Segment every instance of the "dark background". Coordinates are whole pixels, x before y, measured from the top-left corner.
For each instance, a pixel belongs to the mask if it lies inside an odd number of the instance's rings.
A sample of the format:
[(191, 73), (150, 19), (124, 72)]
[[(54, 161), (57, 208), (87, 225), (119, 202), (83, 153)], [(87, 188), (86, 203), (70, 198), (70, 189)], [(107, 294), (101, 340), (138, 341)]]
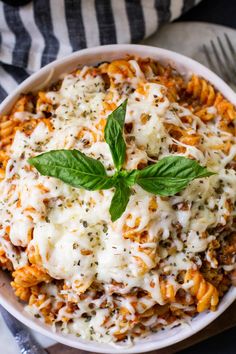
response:
[[(180, 21), (199, 21), (215, 23), (234, 28), (236, 28), (236, 0), (203, 0), (200, 4), (193, 8), (177, 20)], [(236, 349), (234, 353), (236, 353)]]
[[(195, 7), (178, 19), (177, 22), (182, 21), (198, 21), (209, 22), (226, 26), (236, 28), (236, 0), (203, 0), (200, 4)], [(196, 345), (180, 352), (177, 354), (236, 354), (236, 328), (233, 328), (221, 334), (211, 338)]]

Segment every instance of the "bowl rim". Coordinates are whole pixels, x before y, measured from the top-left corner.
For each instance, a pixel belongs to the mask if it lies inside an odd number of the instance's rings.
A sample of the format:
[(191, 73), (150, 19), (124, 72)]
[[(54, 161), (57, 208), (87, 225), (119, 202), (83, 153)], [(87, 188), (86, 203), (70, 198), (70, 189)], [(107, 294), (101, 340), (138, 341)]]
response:
[[(176, 52), (161, 48), (143, 45), (127, 44), (117, 44), (113, 45), (105, 45), (81, 50), (73, 53), (61, 59), (59, 59), (45, 66), (24, 81), (9, 95), (5, 99), (0, 105), (0, 112), (4, 113), (8, 111), (22, 92), (26, 92), (30, 86), (45, 75), (49, 75), (54, 68), (58, 68), (67, 64), (75, 62), (74, 67), (76, 67), (76, 62), (87, 56), (93, 57), (95, 62), (98, 54), (111, 56), (113, 54), (117, 57), (123, 57), (128, 54), (146, 57), (151, 57), (167, 61), (171, 60), (173, 64), (182, 66), (183, 70), (195, 73), (201, 72), (201, 76), (205, 78), (209, 81), (231, 102), (236, 106), (236, 95), (232, 89), (220, 78), (210, 70), (196, 61)], [(159, 341), (148, 342), (142, 341), (138, 341), (131, 347), (127, 348), (104, 343), (100, 347), (100, 343), (93, 341), (86, 341), (74, 336), (61, 334), (59, 332), (55, 333), (33, 317), (31, 319), (17, 309), (0, 293), (0, 304), (9, 312), (20, 321), (32, 329), (48, 337), (68, 346), (84, 350), (102, 353), (142, 353), (170, 346), (185, 339), (201, 330), (209, 324), (227, 309), (233, 302), (236, 298), (236, 288), (231, 288), (226, 294), (227, 299), (222, 304), (221, 302), (217, 311), (206, 314), (205, 319), (196, 321), (193, 328), (185, 329), (171, 337), (168, 337)]]

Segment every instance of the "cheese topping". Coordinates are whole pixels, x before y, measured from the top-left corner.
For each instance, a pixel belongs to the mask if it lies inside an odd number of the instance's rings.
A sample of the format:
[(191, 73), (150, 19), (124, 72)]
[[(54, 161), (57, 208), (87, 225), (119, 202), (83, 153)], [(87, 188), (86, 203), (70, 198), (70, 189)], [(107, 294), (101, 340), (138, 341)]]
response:
[[(127, 81), (121, 74), (114, 75), (114, 85), (109, 89), (111, 101), (107, 98), (107, 89), (102, 75), (93, 76), (86, 66), (80, 73), (65, 75), (59, 90), (47, 92), (46, 97), (52, 104), (51, 128), (44, 122), (39, 122), (30, 135), (17, 131), (11, 149), (5, 177), (0, 184), (0, 218), (2, 226), (0, 230), (1, 244), (16, 270), (28, 264), (27, 254), (33, 249), (38, 251), (42, 266), (53, 279), (64, 280), (65, 286), (59, 295), (78, 302), (78, 308), (70, 313), (62, 307), (58, 313), (57, 322), (68, 316), (75, 320), (63, 328), (87, 338), (92, 335), (93, 339), (106, 341), (119, 330), (124, 333), (134, 319), (136, 312), (143, 313), (155, 304), (163, 305), (167, 302), (160, 285), (164, 278), (174, 287), (175, 293), (182, 287), (176, 278), (181, 272), (198, 268), (202, 263), (199, 253), (205, 252), (217, 235), (208, 231), (224, 225), (236, 215), (231, 206), (236, 203), (236, 172), (232, 169), (226, 169), (226, 165), (236, 157), (235, 137), (228, 153), (212, 147), (225, 144), (229, 133), (220, 131), (214, 122), (205, 123), (187, 108), (168, 98), (166, 86), (155, 82), (145, 82), (143, 73), (136, 60), (129, 60), (130, 65), (136, 74)], [(74, 188), (54, 178), (42, 176), (26, 162), (28, 158), (54, 149), (77, 149), (102, 162), (110, 174), (115, 171), (110, 151), (103, 138), (101, 123), (113, 110), (112, 106), (104, 111), (104, 101), (118, 106), (128, 97), (128, 101), (125, 123), (131, 128), (124, 133), (127, 145), (127, 160), (125, 168), (134, 169), (171, 154), (180, 155), (193, 158), (217, 174), (209, 178), (193, 180), (183, 192), (168, 198), (152, 195), (135, 185), (126, 210), (118, 221), (111, 223), (109, 208), (114, 191), (110, 190), (92, 192)], [(170, 134), (170, 125), (176, 129), (187, 129), (190, 136), (198, 132), (201, 138), (199, 146), (189, 145)], [(89, 288), (94, 282), (103, 293), (100, 304)], [(15, 112), (15, 119), (25, 121), (32, 118), (28, 112)], [(122, 314), (116, 311), (117, 307), (127, 309), (126, 323)], [(138, 297), (129, 294), (134, 289), (140, 289), (144, 292)], [(34, 118), (39, 120), (45, 106), (41, 106)], [(91, 322), (81, 317), (84, 312), (91, 314)], [(169, 149), (173, 145), (182, 148), (181, 152)], [(184, 117), (191, 117), (191, 126), (184, 122)], [(216, 114), (215, 107), (210, 107), (207, 113)], [(81, 295), (87, 291), (89, 297), (82, 301)], [(36, 313), (38, 308), (32, 304), (30, 312)], [(104, 327), (109, 328), (109, 320), (112, 325), (108, 336)], [(10, 244), (4, 237), (8, 228)], [(112, 316), (107, 308), (114, 309)], [(158, 318), (159, 323), (166, 320)], [(45, 291), (49, 293), (49, 284)], [(185, 283), (183, 289), (189, 288)]]

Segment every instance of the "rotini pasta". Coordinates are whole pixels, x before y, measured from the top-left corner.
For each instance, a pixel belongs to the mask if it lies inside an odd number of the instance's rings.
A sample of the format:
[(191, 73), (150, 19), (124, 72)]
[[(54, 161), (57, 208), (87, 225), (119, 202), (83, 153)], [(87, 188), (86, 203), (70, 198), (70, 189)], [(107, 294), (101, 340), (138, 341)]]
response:
[(0, 267), (7, 270), (12, 271), (13, 269), (11, 261), (7, 258), (4, 250), (0, 248)]
[(193, 283), (191, 287), (190, 288), (190, 292), (197, 300), (197, 310), (198, 312), (202, 312), (206, 310), (206, 309), (210, 309), (213, 311), (215, 310), (219, 300), (219, 297), (217, 289), (210, 283), (205, 280), (202, 275), (199, 271), (198, 271), (191, 270), (187, 271), (184, 279), (185, 283), (193, 282), (191, 283)]
[(191, 95), (192, 99), (199, 99), (199, 102), (202, 107), (198, 112), (196, 109), (195, 113), (200, 116), (200, 118), (206, 121), (214, 118), (217, 114), (208, 114), (205, 107), (216, 107), (216, 112), (220, 115), (222, 119), (229, 123), (236, 119), (236, 111), (234, 106), (223, 97), (221, 93), (217, 92), (216, 91), (211, 84), (210, 84), (205, 80), (195, 75), (194, 74), (189, 82), (188, 81), (186, 92)]
[(50, 277), (42, 268), (37, 265), (32, 265), (28, 266), (28, 265), (14, 271), (12, 274), (14, 280), (14, 284), (25, 288), (34, 286), (42, 282), (48, 282), (50, 281)]

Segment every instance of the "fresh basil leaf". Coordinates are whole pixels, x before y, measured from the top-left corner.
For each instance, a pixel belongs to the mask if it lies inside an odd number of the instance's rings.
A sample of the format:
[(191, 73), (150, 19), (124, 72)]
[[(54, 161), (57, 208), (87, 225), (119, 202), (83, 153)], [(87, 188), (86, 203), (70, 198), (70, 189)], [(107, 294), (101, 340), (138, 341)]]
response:
[(147, 167), (142, 170), (140, 170), (138, 175), (136, 178), (136, 183), (140, 185), (143, 189), (151, 193), (160, 195), (165, 196), (171, 196), (179, 192), (187, 187), (188, 183), (197, 178), (207, 177), (215, 174), (211, 172), (206, 169), (206, 168), (199, 165), (197, 161), (180, 156), (169, 156), (162, 159), (155, 164)]
[(119, 179), (117, 183), (115, 192), (111, 202), (110, 208), (109, 210), (111, 217), (112, 222), (116, 221), (124, 212), (127, 206), (131, 192), (130, 188), (129, 187), (126, 183), (124, 179)]
[(105, 128), (104, 134), (106, 143), (108, 144), (112, 155), (113, 161), (115, 166), (118, 171), (120, 170), (125, 160), (126, 150), (126, 145), (125, 141), (123, 137), (123, 130), (126, 112), (127, 100), (126, 100), (118, 107), (108, 116), (107, 121)]
[(106, 174), (106, 170), (101, 162), (95, 159), (89, 157), (77, 150), (53, 150), (31, 158), (27, 161), (32, 165), (43, 175), (49, 176), (57, 178), (70, 185), (90, 190), (97, 190), (108, 189), (114, 186), (114, 179)]

